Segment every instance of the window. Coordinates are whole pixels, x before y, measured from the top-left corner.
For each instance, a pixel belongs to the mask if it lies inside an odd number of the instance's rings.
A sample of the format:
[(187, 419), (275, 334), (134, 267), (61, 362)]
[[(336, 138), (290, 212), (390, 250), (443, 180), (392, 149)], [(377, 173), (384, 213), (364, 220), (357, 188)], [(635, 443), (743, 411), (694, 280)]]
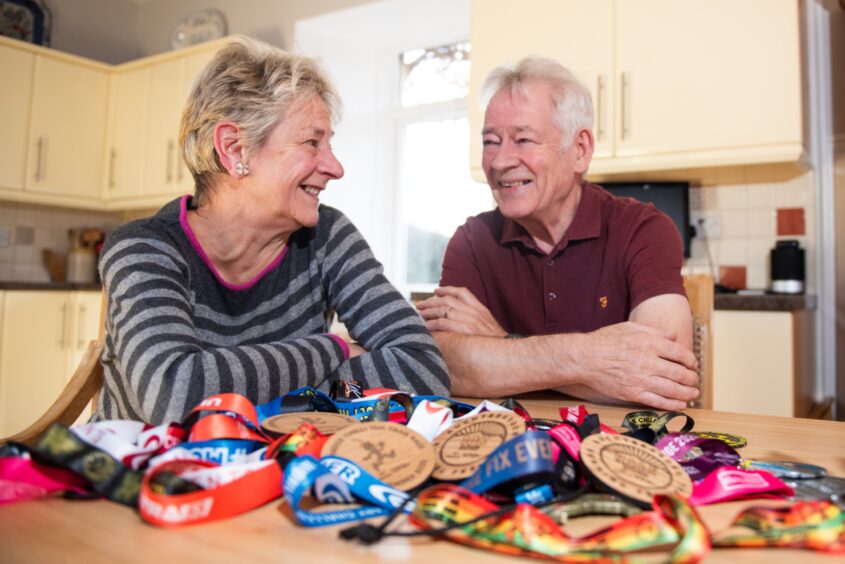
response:
[(466, 218), (492, 208), (493, 202), (488, 186), (471, 180), (468, 158), (470, 134), (467, 113), (470, 44), (463, 42), (434, 48), (409, 50), (400, 55), (400, 84), (398, 117), (399, 155), (399, 213), (399, 263), (404, 265), (404, 279), (400, 285), (405, 293), (431, 290), (438, 285), (443, 255), (449, 239)]

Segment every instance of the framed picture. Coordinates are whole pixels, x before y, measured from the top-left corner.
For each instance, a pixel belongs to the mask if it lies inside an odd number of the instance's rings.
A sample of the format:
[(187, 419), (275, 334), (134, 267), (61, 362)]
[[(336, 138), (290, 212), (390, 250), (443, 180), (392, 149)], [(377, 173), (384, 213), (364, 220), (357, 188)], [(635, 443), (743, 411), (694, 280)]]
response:
[(43, 0), (0, 0), (0, 35), (44, 46), (50, 46), (51, 22), (51, 13), (49, 8)]

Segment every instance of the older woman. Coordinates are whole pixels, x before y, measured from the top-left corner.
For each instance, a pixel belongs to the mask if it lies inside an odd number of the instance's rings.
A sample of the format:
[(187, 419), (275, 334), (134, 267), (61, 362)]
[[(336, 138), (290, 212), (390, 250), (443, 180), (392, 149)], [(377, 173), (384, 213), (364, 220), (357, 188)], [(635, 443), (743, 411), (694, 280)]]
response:
[[(332, 86), (313, 60), (289, 54), (254, 40), (240, 38), (223, 48), (198, 78), (183, 111), (180, 136), (185, 158), (195, 180), (195, 194), (170, 202), (154, 216), (121, 226), (107, 239), (99, 265), (108, 297), (103, 389), (95, 415), (97, 419), (129, 418), (154, 423), (179, 419), (202, 399), (214, 393), (237, 392), (260, 404), (305, 385), (326, 390), (336, 379), (357, 380), (366, 388), (382, 386), (425, 394), (447, 394), (450, 382), (440, 352), (419, 316), (382, 275), (382, 268), (357, 230), (341, 212), (319, 204), (320, 194), (345, 172), (331, 150), (332, 124), (340, 104)], [(335, 310), (358, 344), (350, 344), (327, 332), (326, 311)]]

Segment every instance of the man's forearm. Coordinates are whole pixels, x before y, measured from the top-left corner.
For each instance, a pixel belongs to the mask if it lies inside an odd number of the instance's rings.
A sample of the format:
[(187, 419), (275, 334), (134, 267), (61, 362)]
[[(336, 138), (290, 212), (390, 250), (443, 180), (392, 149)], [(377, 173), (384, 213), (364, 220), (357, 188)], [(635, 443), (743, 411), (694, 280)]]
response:
[(500, 397), (529, 391), (551, 389), (569, 385), (580, 385), (573, 359), (568, 351), (582, 335), (575, 334), (540, 336), (516, 340), (447, 332), (433, 332), (434, 337), (441, 349), (450, 371), (453, 395), (473, 397)]

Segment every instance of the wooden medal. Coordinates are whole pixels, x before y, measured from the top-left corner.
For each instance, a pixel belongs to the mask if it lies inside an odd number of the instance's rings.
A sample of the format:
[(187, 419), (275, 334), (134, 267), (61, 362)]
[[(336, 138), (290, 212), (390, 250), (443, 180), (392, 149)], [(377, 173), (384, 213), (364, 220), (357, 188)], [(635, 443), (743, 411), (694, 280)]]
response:
[(332, 455), (348, 459), (358, 464), (365, 470), (386, 483), (404, 491), (410, 490), (423, 482), (430, 476), (434, 466), (434, 451), (431, 444), (422, 435), (400, 424), (385, 422), (369, 422), (347, 427), (337, 432), (327, 441), (322, 450), (322, 456)]
[(487, 411), (456, 422), (448, 429), (435, 438), (433, 444), (436, 456), (433, 477), (440, 480), (459, 480), (467, 478), (473, 474), (494, 450), (504, 443), (525, 432), (525, 421), (517, 414), (511, 411)]
[(292, 433), (303, 423), (308, 423), (314, 426), (323, 434), (333, 434), (342, 429), (360, 423), (354, 418), (343, 414), (327, 412), (297, 412), (277, 415), (265, 419), (261, 424), (262, 428), (271, 433), (281, 435)]
[(679, 495), (686, 498), (692, 494), (692, 482), (688, 475), (678, 463), (652, 445), (628, 436), (604, 434), (593, 434), (583, 440), (580, 449), (580, 457), (591, 476), (609, 491), (635, 501), (642, 506), (650, 507), (654, 494)]

